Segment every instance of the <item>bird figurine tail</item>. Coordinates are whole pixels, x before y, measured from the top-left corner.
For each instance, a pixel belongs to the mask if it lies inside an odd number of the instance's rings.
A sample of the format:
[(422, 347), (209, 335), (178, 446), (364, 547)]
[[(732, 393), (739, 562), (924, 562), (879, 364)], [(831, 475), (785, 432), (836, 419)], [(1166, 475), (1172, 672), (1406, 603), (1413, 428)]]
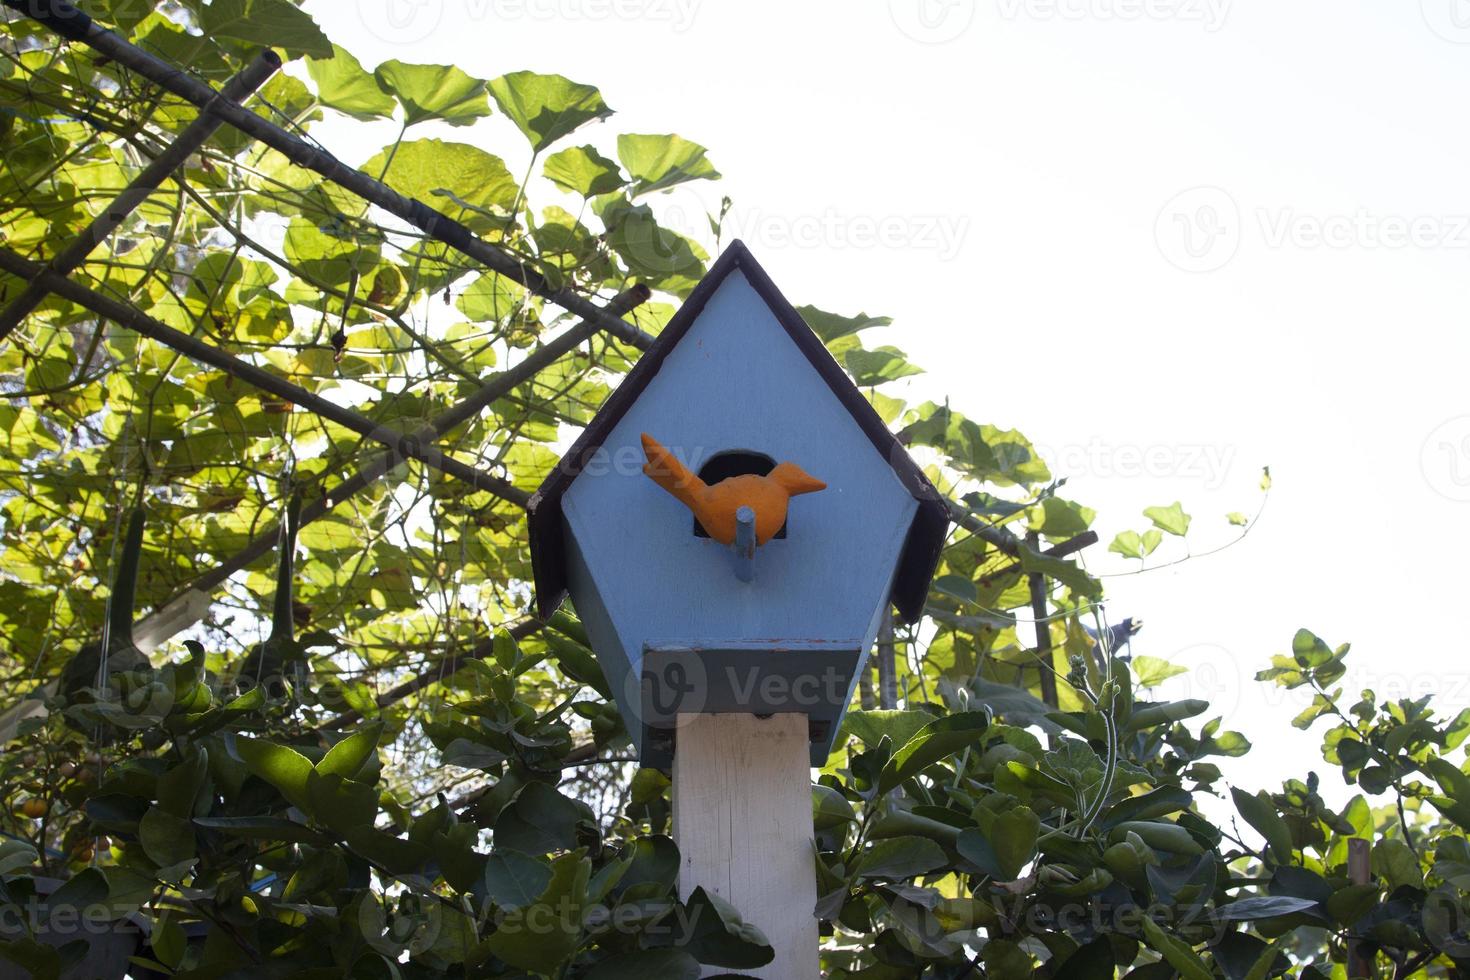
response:
[(686, 506), (694, 511), (698, 493), (706, 488), (706, 484), (675, 457), (670, 451), (651, 436), (645, 433), (641, 439), (647, 461), (643, 468), (644, 473)]

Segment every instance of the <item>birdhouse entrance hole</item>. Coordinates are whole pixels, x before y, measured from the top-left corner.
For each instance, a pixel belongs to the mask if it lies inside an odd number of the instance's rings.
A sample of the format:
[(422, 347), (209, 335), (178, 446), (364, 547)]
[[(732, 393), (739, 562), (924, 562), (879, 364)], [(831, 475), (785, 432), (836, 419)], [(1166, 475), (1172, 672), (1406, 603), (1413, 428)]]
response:
[[(717, 453), (704, 463), (697, 474), (706, 485), (712, 485), (730, 477), (742, 475), (767, 476), (776, 465), (774, 458), (764, 454), (749, 450), (730, 450)], [(692, 523), (694, 536), (704, 538), (709, 536), (696, 517)], [(773, 537), (785, 540), (788, 530), (789, 518)]]

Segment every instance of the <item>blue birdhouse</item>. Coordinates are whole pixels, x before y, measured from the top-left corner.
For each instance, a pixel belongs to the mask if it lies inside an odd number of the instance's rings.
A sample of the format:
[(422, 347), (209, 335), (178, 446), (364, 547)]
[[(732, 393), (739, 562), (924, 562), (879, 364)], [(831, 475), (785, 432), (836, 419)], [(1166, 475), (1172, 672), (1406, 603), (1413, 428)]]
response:
[(675, 751), (680, 714), (800, 712), (808, 717), (813, 765), (823, 765), (887, 605), (906, 623), (919, 618), (949, 525), (945, 502), (796, 310), (783, 297), (743, 244), (732, 242), (531, 499), (529, 520), (538, 612), (547, 618), (570, 593), (645, 765), (668, 766)]

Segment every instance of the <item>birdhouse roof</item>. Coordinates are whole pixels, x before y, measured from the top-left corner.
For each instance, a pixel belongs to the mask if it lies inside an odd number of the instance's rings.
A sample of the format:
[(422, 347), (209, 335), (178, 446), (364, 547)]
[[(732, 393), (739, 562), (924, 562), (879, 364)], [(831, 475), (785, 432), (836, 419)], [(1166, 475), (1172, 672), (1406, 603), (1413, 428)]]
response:
[(738, 268), (800, 351), (877, 450), (918, 506), (900, 555), (890, 597), (902, 621), (913, 622), (922, 615), (928, 589), (948, 532), (949, 514), (944, 500), (800, 314), (784, 297), (746, 247), (739, 240), (732, 241), (531, 498), (528, 506), (530, 538), (538, 613), (543, 619), (551, 615), (566, 597), (568, 588), (566, 531), (561, 499), (619, 422), (661, 370), (667, 357), (689, 332), (722, 282)]

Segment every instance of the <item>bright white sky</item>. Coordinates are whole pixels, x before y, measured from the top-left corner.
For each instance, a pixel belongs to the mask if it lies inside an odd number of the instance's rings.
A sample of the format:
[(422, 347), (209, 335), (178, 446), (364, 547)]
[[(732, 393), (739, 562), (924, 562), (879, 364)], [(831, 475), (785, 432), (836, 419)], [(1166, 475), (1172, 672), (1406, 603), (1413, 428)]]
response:
[[(1286, 724), (1302, 703), (1250, 679), (1301, 625), (1354, 648), (1347, 689), (1436, 695), (1446, 715), (1470, 704), (1470, 665), (1456, 627), (1465, 604), (1461, 558), (1470, 535), (1470, 331), (1465, 330), (1470, 288), (1470, 128), (1455, 123), (1470, 79), (1470, 1), (1456, 0), (864, 0), (313, 0), (306, 8), (370, 69), (384, 59), (455, 64), (481, 78), (526, 68), (597, 84), (618, 115), (582, 134), (610, 153), (616, 132), (676, 132), (706, 145), (725, 180), (653, 202), (667, 223), (708, 243), (702, 212), (728, 193), (737, 204), (726, 228), (745, 240), (793, 302), (895, 317), (887, 338), (930, 372), (910, 385), (910, 398), (945, 396), (974, 419), (1020, 429), (1047, 452), (1074, 497), (1098, 509), (1103, 542), (1086, 556), (1094, 571), (1124, 571), (1132, 564), (1103, 550), (1117, 530), (1147, 527), (1141, 508), (1180, 500), (1195, 519), (1196, 552), (1230, 540), (1227, 511), (1255, 512), (1260, 466), (1270, 464), (1276, 484), (1263, 522), (1235, 549), (1150, 574), (1110, 580), (1109, 616), (1146, 619), (1134, 649), (1198, 669), (1170, 692), (1211, 697), (1257, 748), (1231, 775), (1252, 791), (1317, 768), (1319, 735), (1300, 735)], [(395, 130), (346, 122), (313, 131), (350, 163), (363, 163)], [(471, 129), (410, 134), (488, 140), (521, 173), (524, 143), (503, 117)]]

